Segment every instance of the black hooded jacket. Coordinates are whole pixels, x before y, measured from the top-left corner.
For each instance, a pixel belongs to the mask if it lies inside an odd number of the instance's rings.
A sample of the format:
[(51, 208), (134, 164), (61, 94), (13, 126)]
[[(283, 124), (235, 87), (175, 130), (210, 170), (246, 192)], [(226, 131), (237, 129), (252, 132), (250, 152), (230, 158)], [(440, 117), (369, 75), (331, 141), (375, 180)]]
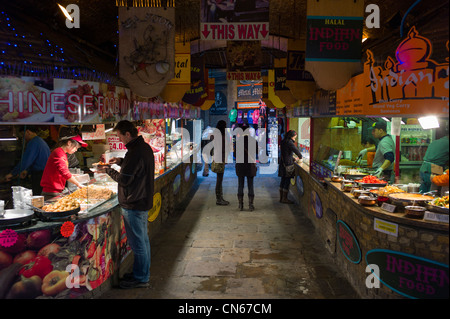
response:
[(141, 135), (126, 144), (127, 152), (125, 156), (119, 164), (121, 167), (120, 173), (111, 168), (106, 169), (106, 173), (114, 180), (118, 183), (118, 195), (119, 205), (126, 209), (145, 211), (151, 209), (153, 205), (154, 179), (154, 171), (155, 167), (153, 150), (144, 140)]

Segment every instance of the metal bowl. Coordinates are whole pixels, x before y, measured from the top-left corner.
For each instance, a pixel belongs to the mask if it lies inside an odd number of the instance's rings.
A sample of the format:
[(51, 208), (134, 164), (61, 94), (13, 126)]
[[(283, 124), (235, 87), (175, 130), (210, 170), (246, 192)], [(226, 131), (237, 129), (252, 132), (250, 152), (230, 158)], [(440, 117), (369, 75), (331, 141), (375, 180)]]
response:
[(352, 193), (355, 198), (359, 198), (362, 195), (368, 195), (369, 193), (370, 192), (366, 190), (354, 189), (352, 192)]
[(421, 206), (406, 206), (405, 208), (405, 212), (407, 216), (417, 218), (423, 218), (424, 214), (425, 214), (426, 208)]
[(370, 206), (375, 205), (377, 201), (376, 198), (375, 198), (371, 196), (362, 195), (358, 197), (358, 201), (361, 205)]

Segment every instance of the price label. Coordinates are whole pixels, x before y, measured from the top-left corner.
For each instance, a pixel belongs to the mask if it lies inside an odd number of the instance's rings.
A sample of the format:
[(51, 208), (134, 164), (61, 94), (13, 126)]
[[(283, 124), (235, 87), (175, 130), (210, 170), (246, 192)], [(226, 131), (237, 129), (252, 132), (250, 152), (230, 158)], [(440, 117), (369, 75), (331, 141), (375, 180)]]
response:
[(116, 135), (110, 135), (109, 137), (108, 135), (107, 141), (111, 152), (112, 151), (126, 151), (126, 149), (125, 145), (121, 142), (120, 141), (118, 136)]
[(395, 211), (396, 207), (396, 206), (391, 204), (385, 203), (383, 203), (381, 207), (381, 209), (383, 209), (385, 211), (392, 213)]
[(445, 223), (449, 223), (449, 215), (446, 215), (434, 213), (427, 211), (426, 211), (424, 216), (424, 220), (439, 222)]

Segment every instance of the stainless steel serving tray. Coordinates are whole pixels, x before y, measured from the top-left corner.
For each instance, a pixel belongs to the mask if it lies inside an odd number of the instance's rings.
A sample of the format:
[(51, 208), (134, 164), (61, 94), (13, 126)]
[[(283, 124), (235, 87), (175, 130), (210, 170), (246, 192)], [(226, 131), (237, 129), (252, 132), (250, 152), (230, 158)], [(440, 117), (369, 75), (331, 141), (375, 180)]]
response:
[(30, 209), (6, 209), (5, 212), (4, 216), (0, 217), (0, 225), (12, 225), (22, 223), (31, 220), (34, 214), (34, 211)]

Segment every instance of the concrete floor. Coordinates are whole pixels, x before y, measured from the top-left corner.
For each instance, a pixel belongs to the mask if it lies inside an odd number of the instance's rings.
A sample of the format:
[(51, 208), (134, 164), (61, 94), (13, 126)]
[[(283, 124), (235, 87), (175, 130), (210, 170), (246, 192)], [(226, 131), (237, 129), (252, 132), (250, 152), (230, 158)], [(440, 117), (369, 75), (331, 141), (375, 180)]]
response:
[(255, 211), (248, 211), (248, 201), (245, 195), (245, 211), (239, 211), (237, 201), (237, 179), (233, 165), (227, 165), (224, 181), (224, 198), (230, 202), (230, 206), (216, 206), (215, 201), (215, 186), (216, 174), (211, 172), (205, 178), (200, 171), (193, 195), (187, 203), (185, 209), (167, 222), (151, 242), (152, 257), (150, 287), (146, 288), (124, 290), (119, 288), (114, 288), (100, 295), (100, 299), (286, 299), (360, 299), (357, 294), (344, 277), (333, 265), (333, 261), (317, 236), (311, 223), (303, 214), (301, 207), (279, 203), (278, 183), (280, 179), (275, 175), (258, 175), (255, 179)]

